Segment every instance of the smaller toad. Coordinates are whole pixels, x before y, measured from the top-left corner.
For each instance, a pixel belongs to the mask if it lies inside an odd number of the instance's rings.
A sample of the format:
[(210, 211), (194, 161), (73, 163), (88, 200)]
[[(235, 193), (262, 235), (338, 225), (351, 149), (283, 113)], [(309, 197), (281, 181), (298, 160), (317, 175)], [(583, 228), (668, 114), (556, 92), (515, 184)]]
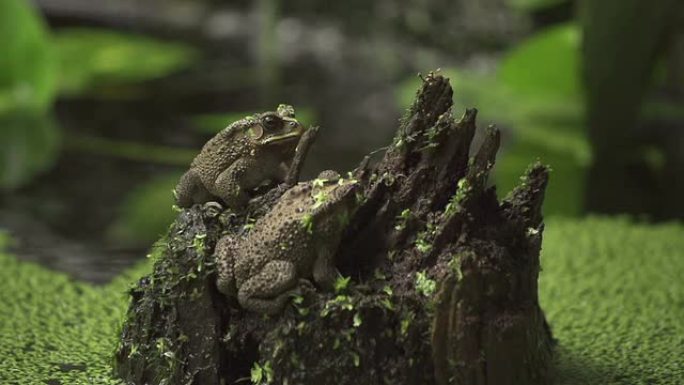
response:
[(220, 198), (229, 208), (236, 209), (245, 205), (249, 198), (248, 192), (268, 180), (279, 182), (283, 181), (294, 157), (298, 142), (304, 131), (303, 126), (294, 118), (294, 109), (287, 105), (280, 105), (276, 112), (268, 112), (244, 118), (231, 124), (207, 142), (193, 161), (188, 171), (183, 175), (174, 191), (178, 206), (189, 207), (196, 203), (203, 203)]
[(358, 206), (356, 193), (357, 182), (350, 179), (341, 179), (336, 172), (324, 171), (316, 180), (298, 184), (286, 191), (278, 202), (268, 213), (258, 220), (247, 235), (238, 239), (228, 236), (223, 237), (216, 246), (217, 267), (218, 271), (217, 286), (219, 291), (230, 297), (236, 297), (240, 305), (247, 310), (267, 314), (277, 314), (282, 310), (290, 295), (296, 292), (300, 279), (312, 280), (320, 287), (326, 289), (333, 287), (337, 274), (334, 257), (350, 217)]

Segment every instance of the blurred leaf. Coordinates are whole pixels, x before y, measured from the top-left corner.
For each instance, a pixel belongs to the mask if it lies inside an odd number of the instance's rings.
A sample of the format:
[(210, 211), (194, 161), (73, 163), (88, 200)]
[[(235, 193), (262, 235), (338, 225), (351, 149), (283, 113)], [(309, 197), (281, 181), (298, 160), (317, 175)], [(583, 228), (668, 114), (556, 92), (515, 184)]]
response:
[(532, 12), (549, 8), (570, 2), (570, 0), (506, 0), (506, 4), (512, 8), (527, 12)]
[(580, 31), (577, 25), (569, 23), (547, 29), (535, 35), (512, 50), (502, 61), (498, 76), (502, 84), (510, 88), (512, 92), (520, 96), (532, 97), (536, 99), (546, 99), (551, 98), (577, 102), (581, 100), (579, 65), (580, 61)]
[(17, 109), (43, 112), (50, 107), (55, 91), (56, 62), (48, 40), (48, 36), (43, 22), (28, 3), (22, 0), (0, 0), (0, 40), (2, 44), (2, 52), (0, 56), (0, 114)]
[(187, 166), (197, 154), (199, 150), (141, 143), (131, 141), (115, 140), (102, 137), (79, 134), (68, 136), (65, 141), (65, 146), (72, 149), (100, 155), (104, 155), (143, 162), (149, 162), (172, 165)]
[(10, 113), (6, 113), (0, 116), (0, 189), (14, 189), (27, 182), (34, 176), (52, 164), (58, 153), (60, 133), (50, 116), (45, 114), (39, 115), (32, 111), (28, 112), (15, 111)]
[(174, 202), (172, 191), (175, 187), (181, 175), (179, 174), (161, 175), (135, 188), (124, 200), (120, 207), (118, 217), (108, 230), (108, 236), (111, 241), (126, 245), (144, 245), (154, 241), (164, 233), (177, 214), (172, 209)]
[(124, 83), (133, 83), (163, 77), (187, 67), (197, 59), (198, 53), (195, 49), (180, 43), (165, 42), (141, 36), (98, 29), (71, 28), (58, 31), (55, 35), (56, 46), (61, 66), (61, 70), (59, 82), (61, 91), (67, 94), (78, 94), (99, 86)]
[[(204, 133), (215, 134), (222, 130), (233, 122), (254, 114), (254, 112), (226, 112), (224, 113), (217, 113), (196, 115), (192, 119), (198, 131)], [(299, 107), (295, 109), (297, 120), (305, 126), (309, 126), (316, 121), (315, 113), (312, 109), (304, 107)]]

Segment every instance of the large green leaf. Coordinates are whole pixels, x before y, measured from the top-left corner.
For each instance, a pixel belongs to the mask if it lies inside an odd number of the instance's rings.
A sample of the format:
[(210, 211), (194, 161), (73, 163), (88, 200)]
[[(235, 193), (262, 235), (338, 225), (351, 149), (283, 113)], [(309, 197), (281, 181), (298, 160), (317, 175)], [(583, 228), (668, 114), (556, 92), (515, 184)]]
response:
[(0, 0), (0, 42), (2, 42), (2, 51), (0, 55), (0, 114), (17, 109), (44, 111), (50, 106), (54, 96), (55, 90), (56, 63), (44, 24), (29, 4), (23, 0)]
[(560, 99), (571, 102), (578, 102), (581, 97), (580, 74), (580, 31), (577, 25), (572, 22), (542, 31), (516, 47), (504, 57), (499, 70), (498, 77), (501, 83), (519, 96), (532, 97), (536, 99)]
[(54, 35), (61, 68), (59, 83), (61, 91), (68, 94), (78, 94), (97, 87), (115, 84), (140, 82), (146, 80), (163, 77), (188, 66), (198, 57), (197, 51), (191, 47), (177, 42), (166, 42), (142, 36), (98, 29), (72, 28), (59, 31)]
[(13, 189), (19, 187), (27, 182), (38, 173), (42, 171), (52, 164), (58, 153), (60, 141), (60, 132), (49, 114), (38, 114), (32, 111), (14, 111), (0, 115), (0, 189)]

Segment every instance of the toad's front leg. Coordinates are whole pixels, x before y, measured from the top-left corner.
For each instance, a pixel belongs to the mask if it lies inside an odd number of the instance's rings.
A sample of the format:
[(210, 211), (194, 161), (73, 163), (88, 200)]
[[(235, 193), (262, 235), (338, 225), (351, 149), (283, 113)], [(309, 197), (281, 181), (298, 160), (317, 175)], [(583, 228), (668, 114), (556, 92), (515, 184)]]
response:
[(238, 300), (241, 306), (246, 309), (252, 311), (272, 315), (280, 313), (291, 295), (297, 292), (296, 285), (298, 280), (295, 266), (292, 262), (277, 260), (268, 262), (258, 274), (252, 277), (242, 284), (238, 292)]
[(220, 197), (229, 208), (233, 209), (237, 209), (245, 205), (249, 199), (246, 190), (252, 187), (248, 182), (256, 176), (250, 175), (250, 171), (254, 166), (254, 160), (248, 159), (240, 159), (236, 161), (218, 176), (211, 189), (214, 194)]
[(212, 200), (212, 196), (203, 184), (201, 179), (193, 170), (189, 170), (182, 176), (174, 190), (174, 194), (178, 206), (188, 208), (194, 204), (206, 202)]

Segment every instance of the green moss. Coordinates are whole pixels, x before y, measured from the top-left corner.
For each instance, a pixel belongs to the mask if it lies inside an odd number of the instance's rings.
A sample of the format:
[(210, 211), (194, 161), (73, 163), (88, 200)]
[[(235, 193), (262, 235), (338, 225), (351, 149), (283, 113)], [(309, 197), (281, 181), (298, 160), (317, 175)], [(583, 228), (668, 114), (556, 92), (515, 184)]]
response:
[(303, 215), (301, 219), (301, 225), (306, 229), (309, 234), (313, 234), (313, 217), (312, 215), (307, 213), (308, 214)]
[[(680, 282), (684, 273), (684, 226), (672, 224), (653, 226), (635, 224), (625, 219), (590, 218), (585, 220), (549, 220), (545, 234), (540, 291), (542, 304), (559, 344), (558, 369), (559, 385), (640, 384), (677, 384), (684, 375), (684, 322), (684, 285)], [(149, 270), (150, 261), (145, 261), (104, 287), (95, 287), (71, 280), (63, 274), (49, 271), (34, 264), (18, 262), (14, 257), (0, 251), (0, 355), (0, 383), (34, 384), (56, 379), (63, 384), (99, 384), (118, 383), (111, 375), (111, 356), (117, 344), (118, 329), (127, 305), (126, 291), (132, 282)], [(351, 311), (340, 309), (351, 332), (357, 327), (367, 327), (368, 315), (359, 313), (357, 305)], [(354, 367), (353, 349), (342, 339), (340, 349), (351, 348), (346, 355), (349, 367)], [(398, 330), (407, 330), (415, 318), (408, 313)], [(323, 322), (317, 311), (307, 316)], [(0, 231), (0, 249), (7, 241)], [(365, 370), (362, 361), (359, 370)]]
[(434, 239), (436, 232), (436, 227), (434, 221), (428, 221), (426, 225), (425, 230), (420, 232), (416, 235), (415, 246), (417, 250), (421, 253), (428, 253), (432, 248), (432, 243)]
[(272, 383), (273, 379), (273, 371), (269, 360), (263, 366), (256, 362), (255, 361), (254, 365), (251, 370), (251, 375), (250, 377), (252, 384), (258, 385), (263, 384), (268, 384)]
[(457, 190), (454, 195), (450, 198), (449, 202), (445, 208), (445, 214), (449, 215), (453, 214), (462, 210), (462, 204), (465, 199), (472, 189), (472, 187), (469, 183), (467, 178), (463, 178), (458, 181)]
[(421, 294), (427, 297), (431, 297), (434, 293), (437, 286), (436, 282), (428, 277), (425, 271), (421, 271), (416, 273), (416, 277), (415, 286), (417, 291)]
[(397, 231), (403, 230), (406, 227), (407, 223), (411, 216), (411, 210), (407, 208), (406, 208), (398, 215), (396, 219), (396, 223), (394, 229)]

